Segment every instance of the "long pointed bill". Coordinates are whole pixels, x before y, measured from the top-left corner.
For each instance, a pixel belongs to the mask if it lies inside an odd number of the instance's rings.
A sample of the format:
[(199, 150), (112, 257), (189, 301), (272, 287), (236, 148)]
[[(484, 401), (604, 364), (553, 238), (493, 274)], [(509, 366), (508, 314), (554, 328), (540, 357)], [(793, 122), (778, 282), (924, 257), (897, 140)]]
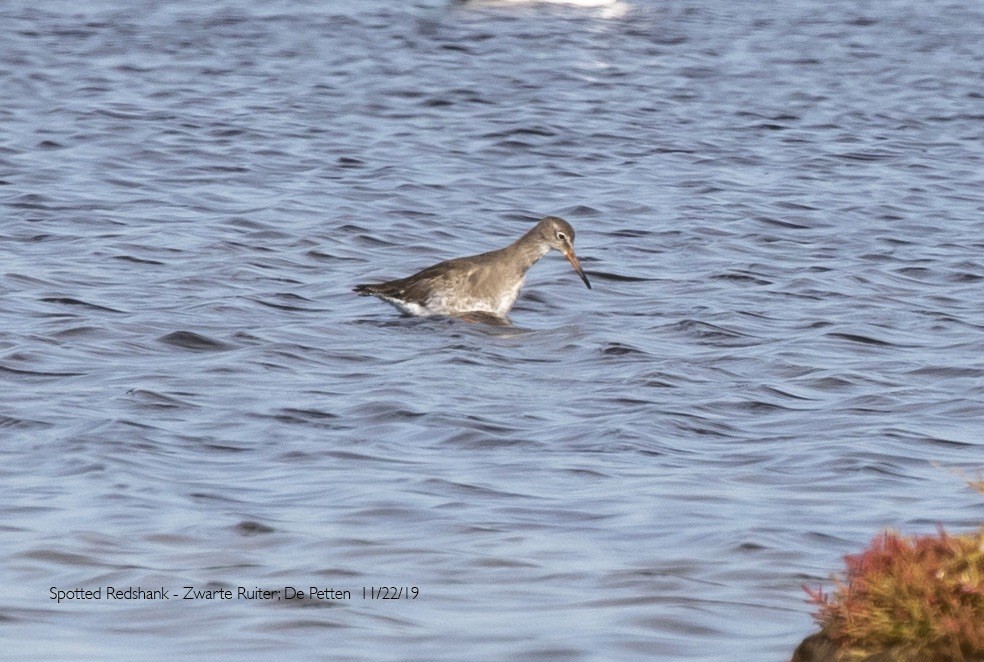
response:
[(574, 269), (588, 288), (591, 289), (591, 286), (577, 258), (572, 249), (569, 251), (564, 249), (563, 253), (565, 257), (572, 265)]

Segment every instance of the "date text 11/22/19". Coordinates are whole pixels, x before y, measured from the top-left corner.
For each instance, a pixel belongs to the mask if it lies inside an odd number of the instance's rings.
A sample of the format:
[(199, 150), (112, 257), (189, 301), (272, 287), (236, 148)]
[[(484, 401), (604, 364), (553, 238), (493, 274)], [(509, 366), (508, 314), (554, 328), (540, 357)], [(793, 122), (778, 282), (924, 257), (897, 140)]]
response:
[(415, 586), (410, 587), (402, 586), (398, 587), (394, 586), (388, 586), (370, 587), (363, 586), (363, 599), (378, 600), (383, 600), (387, 599), (391, 600), (406, 599), (413, 600), (417, 598), (419, 594), (419, 588)]

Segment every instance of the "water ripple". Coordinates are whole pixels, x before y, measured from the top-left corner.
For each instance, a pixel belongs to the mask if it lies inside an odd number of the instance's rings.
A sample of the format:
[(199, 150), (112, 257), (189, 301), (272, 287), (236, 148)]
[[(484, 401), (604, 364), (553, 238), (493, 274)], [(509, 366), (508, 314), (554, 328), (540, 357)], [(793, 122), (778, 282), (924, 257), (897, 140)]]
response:
[[(880, 5), (620, 2), (599, 8), (540, 3), (363, 0), (331, 9), (312, 3), (88, 2), (67, 6), (11, 0), (0, 7), (0, 253), (0, 485), (4, 538), (0, 620), (9, 657), (119, 657), (122, 649), (218, 660), (279, 650), (345, 659), (734, 659), (784, 659), (812, 627), (799, 585), (823, 579), (883, 527), (921, 532), (979, 524), (981, 502), (943, 467), (978, 468), (984, 415), (984, 220), (984, 155), (979, 92), (984, 19), (979, 3), (958, 0), (940, 8), (907, 0)], [(408, 274), (440, 260), (502, 247), (548, 213), (569, 218), (594, 289), (588, 292), (556, 253), (531, 269), (510, 326), (404, 317), (389, 306), (351, 295), (353, 283)], [(351, 590), (349, 599), (176, 603), (49, 600), (51, 585)], [(418, 601), (362, 600), (362, 586), (419, 586)]]

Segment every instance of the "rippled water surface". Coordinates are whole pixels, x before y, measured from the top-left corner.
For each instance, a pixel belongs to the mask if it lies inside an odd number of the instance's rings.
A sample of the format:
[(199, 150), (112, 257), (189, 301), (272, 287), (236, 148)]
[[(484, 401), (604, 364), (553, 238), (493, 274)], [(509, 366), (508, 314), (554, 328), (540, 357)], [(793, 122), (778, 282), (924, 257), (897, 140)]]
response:
[[(965, 530), (982, 520), (982, 504), (949, 469), (984, 464), (984, 8), (979, 2), (643, 1), (597, 9), (404, 2), (5, 1), (0, 7), (0, 564), (0, 625), (8, 654), (49, 659), (236, 657), (274, 653), (337, 660), (783, 660), (813, 627), (800, 584), (821, 582), (881, 528)], [(588, 291), (556, 252), (533, 268), (508, 328), (402, 316), (384, 303), (350, 293), (354, 283), (405, 275), (434, 262), (506, 245), (546, 213), (568, 218), (594, 289)], [(316, 587), (350, 592), (320, 599), (245, 599), (237, 591)], [(107, 586), (170, 590), (171, 600), (108, 599)], [(183, 601), (184, 586), (233, 592), (233, 599)], [(100, 599), (51, 600), (50, 588), (102, 590)], [(398, 600), (371, 599), (379, 586), (406, 587)]]

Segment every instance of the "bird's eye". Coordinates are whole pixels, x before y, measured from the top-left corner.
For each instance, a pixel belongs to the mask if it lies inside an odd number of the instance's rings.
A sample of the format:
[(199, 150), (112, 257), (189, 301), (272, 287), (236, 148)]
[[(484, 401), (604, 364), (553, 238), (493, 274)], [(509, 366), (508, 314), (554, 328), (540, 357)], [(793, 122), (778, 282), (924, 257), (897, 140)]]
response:
[(557, 239), (561, 240), (562, 241), (566, 241), (567, 237), (565, 233), (561, 232), (557, 232), (556, 235)]

